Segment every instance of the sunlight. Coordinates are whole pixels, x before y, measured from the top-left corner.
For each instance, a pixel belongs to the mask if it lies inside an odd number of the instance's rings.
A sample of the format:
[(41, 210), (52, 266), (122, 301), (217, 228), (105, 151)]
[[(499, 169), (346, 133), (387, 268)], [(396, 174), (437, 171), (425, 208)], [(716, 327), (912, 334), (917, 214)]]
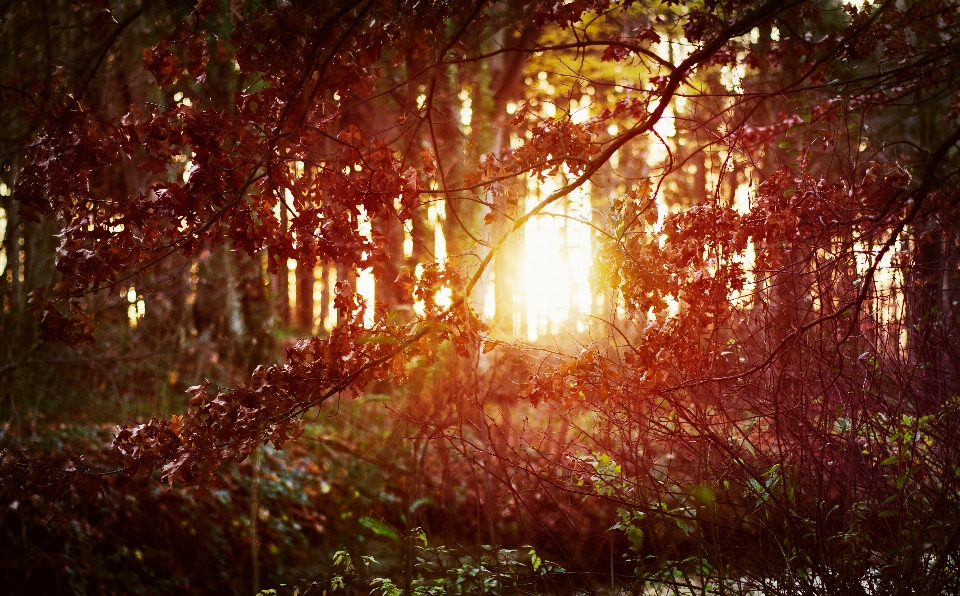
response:
[[(375, 312), (374, 304), (375, 296), (375, 280), (372, 268), (368, 268), (359, 270), (356, 285), (357, 292), (366, 302), (367, 308), (364, 314), (364, 326), (368, 328), (374, 326)], [(358, 227), (360, 234), (369, 239), (372, 237), (372, 227), (370, 219), (363, 206), (359, 206), (360, 211), (358, 221)]]
[[(516, 289), (514, 306), (524, 312), (520, 319), (527, 327), (515, 329), (517, 334), (533, 341), (544, 336), (558, 334), (561, 330), (582, 332), (586, 329), (594, 303), (601, 302), (591, 294), (590, 273), (593, 257), (591, 218), (591, 186), (588, 182), (526, 224), (524, 231), (523, 248), (518, 265), (520, 287)], [(540, 117), (548, 119), (567, 117), (576, 125), (589, 120), (593, 103), (591, 87), (564, 107), (546, 98), (535, 105)], [(544, 198), (571, 180), (571, 172), (565, 171), (541, 181), (531, 177), (526, 179), (527, 193), (525, 208), (530, 211)], [(496, 278), (487, 285), (483, 303), (483, 315), (489, 322), (496, 317)], [(557, 92), (547, 72), (542, 71), (526, 82), (551, 97)], [(511, 138), (511, 147), (518, 148), (524, 141), (519, 138)], [(518, 105), (510, 104), (506, 107), (508, 113), (515, 113)]]
[(128, 303), (128, 323), (130, 328), (133, 329), (137, 327), (140, 320), (145, 316), (145, 302), (142, 295), (138, 295), (135, 286), (130, 286), (125, 294), (125, 297)]
[[(525, 253), (523, 275), (523, 289), (526, 305), (527, 324), (526, 335), (531, 342), (541, 336), (558, 333), (562, 326), (578, 316), (589, 315), (593, 301), (589, 280), (592, 259), (591, 248), (591, 228), (586, 224), (590, 217), (590, 187), (589, 182), (569, 196), (567, 202), (554, 205), (548, 213), (529, 222), (525, 234)], [(549, 179), (538, 185), (534, 179), (528, 182), (527, 210), (533, 208), (542, 198), (559, 188), (559, 180)]]

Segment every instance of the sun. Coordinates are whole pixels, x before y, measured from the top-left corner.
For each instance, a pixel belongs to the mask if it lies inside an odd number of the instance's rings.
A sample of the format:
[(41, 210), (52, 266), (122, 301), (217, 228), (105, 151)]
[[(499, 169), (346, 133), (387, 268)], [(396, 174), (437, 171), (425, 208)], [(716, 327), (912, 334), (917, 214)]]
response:
[[(542, 336), (558, 334), (562, 329), (574, 328), (583, 332), (595, 304), (590, 285), (590, 270), (593, 259), (593, 231), (591, 227), (590, 187), (587, 183), (568, 196), (564, 202), (553, 205), (547, 213), (531, 219), (526, 226), (520, 291), (525, 299), (527, 329), (520, 330), (531, 342)], [(530, 181), (530, 192), (527, 199), (527, 208), (531, 209), (544, 197), (559, 187), (558, 180), (548, 179), (542, 182)]]

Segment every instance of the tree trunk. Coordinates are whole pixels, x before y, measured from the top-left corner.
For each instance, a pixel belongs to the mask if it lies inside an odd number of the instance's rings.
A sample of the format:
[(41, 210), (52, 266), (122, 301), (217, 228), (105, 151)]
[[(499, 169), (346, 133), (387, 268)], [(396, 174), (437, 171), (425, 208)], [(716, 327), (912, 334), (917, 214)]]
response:
[[(289, 272), (288, 261), (285, 257), (280, 259), (275, 277), (275, 287), (274, 298), (277, 317), (281, 327), (291, 327), (291, 307), (289, 293)], [(286, 235), (288, 227), (288, 214), (285, 206), (281, 205), (280, 212), (280, 234)]]
[[(512, 235), (495, 256), (494, 265), (495, 318), (494, 325), (509, 337), (523, 333), (528, 324), (537, 324), (525, 320), (526, 312), (525, 297), (522, 286), (523, 259), (525, 252), (525, 232), (521, 230)], [(510, 52), (502, 55), (491, 79), (491, 85), (494, 89), (491, 120), (493, 131), (491, 154), (498, 155), (510, 147), (511, 130), (509, 124), (508, 104), (517, 101), (523, 96), (522, 92), (524, 52)], [(487, 196), (494, 201), (493, 224), (491, 230), (491, 240), (495, 242), (512, 228), (514, 220), (526, 210), (527, 191), (524, 177), (503, 181), (504, 186), (514, 186), (495, 196)], [(502, 47), (520, 49), (532, 47), (536, 42), (537, 31), (530, 23), (520, 30), (513, 28), (515, 23), (524, 22), (522, 12), (511, 6), (504, 16), (509, 25), (498, 32), (498, 40)]]
[(296, 270), (296, 288), (295, 321), (297, 329), (304, 333), (313, 333), (314, 327), (314, 290), (315, 276), (313, 267), (304, 262), (298, 263)]

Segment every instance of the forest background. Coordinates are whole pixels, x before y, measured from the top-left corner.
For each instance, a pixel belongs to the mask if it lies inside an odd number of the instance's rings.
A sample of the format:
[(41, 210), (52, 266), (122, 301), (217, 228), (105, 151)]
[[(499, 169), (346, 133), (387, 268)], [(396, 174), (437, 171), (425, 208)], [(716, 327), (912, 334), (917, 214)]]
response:
[(323, 1), (0, 1), (0, 301), (0, 567), (9, 593), (283, 593), (468, 594), (573, 593), (954, 594), (960, 592), (960, 323), (958, 5), (948, 0), (814, 1)]

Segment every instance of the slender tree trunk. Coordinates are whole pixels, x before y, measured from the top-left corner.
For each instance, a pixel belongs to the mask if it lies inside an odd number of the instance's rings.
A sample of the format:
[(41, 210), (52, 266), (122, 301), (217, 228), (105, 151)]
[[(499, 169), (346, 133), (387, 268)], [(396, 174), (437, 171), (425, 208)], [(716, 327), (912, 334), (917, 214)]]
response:
[(469, 233), (474, 230), (475, 210), (472, 204), (461, 199), (463, 193), (455, 190), (462, 186), (462, 157), (464, 149), (464, 140), (460, 120), (459, 88), (452, 67), (439, 66), (432, 81), (433, 103), (429, 108), (428, 122), (430, 141), (435, 147), (440, 185), (444, 191), (444, 208), (445, 216), (442, 223), (448, 261), (452, 267), (463, 267), (465, 255), (473, 243)]
[(305, 261), (298, 264), (296, 271), (296, 315), (295, 320), (297, 328), (302, 332), (307, 333), (313, 333), (314, 327), (314, 292), (315, 276), (313, 267), (308, 265)]
[(375, 303), (377, 308), (384, 308), (390, 311), (404, 302), (398, 283), (404, 259), (403, 244), (404, 236), (402, 224), (396, 217), (377, 219), (374, 223), (374, 230), (382, 235), (385, 245), (386, 260), (382, 264), (375, 281)]
[(260, 594), (260, 580), (259, 541), (258, 526), (260, 505), (259, 504), (259, 483), (261, 460), (261, 449), (258, 445), (254, 453), (254, 472), (251, 479), (250, 533), (251, 543), (252, 582), (251, 584), (253, 595)]
[(234, 252), (235, 260), (234, 266), (236, 273), (241, 315), (243, 320), (244, 336), (238, 339), (238, 343), (242, 350), (242, 357), (239, 363), (250, 372), (259, 364), (269, 360), (274, 346), (274, 340), (271, 331), (272, 324), (271, 309), (267, 283), (268, 276), (262, 254), (252, 258), (241, 252)]
[[(411, 131), (402, 137), (401, 141), (406, 152), (406, 162), (419, 171), (422, 170), (423, 162), (419, 153), (428, 146), (425, 137), (425, 130), (420, 118), (416, 101), (422, 87), (425, 91), (428, 83), (427, 70), (427, 61), (408, 54), (406, 61), (406, 72), (408, 77), (404, 107), (404, 120), (411, 123)], [(434, 233), (429, 224), (426, 206), (418, 206), (411, 210), (410, 228), (412, 248), (408, 265), (412, 270), (416, 265), (429, 262), (435, 258)]]
[(20, 237), (21, 223), (18, 211), (18, 205), (11, 196), (3, 197), (3, 205), (6, 218), (6, 228), (3, 248), (6, 260), (2, 283), (6, 284), (4, 295), (9, 304), (11, 313), (21, 313), (25, 304), (22, 292), (21, 284), (23, 273), (21, 261), (21, 252)]
[[(349, 267), (343, 264), (338, 263), (336, 269), (338, 286), (342, 283), (346, 283), (352, 291), (356, 284), (356, 273)], [(337, 316), (337, 326), (345, 324), (347, 320), (343, 313), (338, 311)]]
[(319, 329), (322, 333), (327, 329), (330, 307), (330, 302), (332, 289), (330, 283), (330, 275), (331, 267), (329, 261), (325, 261), (320, 265), (321, 285), (320, 314), (318, 324)]
[[(521, 230), (513, 234), (496, 255), (494, 261), (494, 289), (496, 304), (495, 326), (508, 336), (515, 336), (525, 331), (527, 326), (537, 324), (525, 320), (526, 314), (525, 297), (522, 287), (523, 260), (525, 253), (525, 232)], [(523, 66), (524, 52), (505, 53), (497, 63), (491, 83), (494, 87), (492, 111), (493, 141), (492, 154), (496, 155), (510, 147), (510, 135), (508, 104), (522, 98)], [(527, 191), (524, 178), (504, 181), (504, 186), (513, 186), (493, 197), (494, 207), (491, 240), (496, 241), (512, 228), (514, 219), (526, 210)], [(512, 25), (523, 20), (522, 12), (509, 7), (504, 16), (511, 25), (502, 29), (498, 34), (502, 47), (525, 48), (535, 45), (537, 32), (530, 24), (519, 30)]]
[[(275, 275), (276, 287), (274, 298), (276, 305), (277, 317), (282, 327), (290, 327), (291, 323), (291, 307), (289, 295), (289, 273), (288, 262), (286, 258), (282, 258)], [(286, 234), (288, 226), (288, 214), (285, 207), (281, 205), (280, 214), (280, 234)]]

